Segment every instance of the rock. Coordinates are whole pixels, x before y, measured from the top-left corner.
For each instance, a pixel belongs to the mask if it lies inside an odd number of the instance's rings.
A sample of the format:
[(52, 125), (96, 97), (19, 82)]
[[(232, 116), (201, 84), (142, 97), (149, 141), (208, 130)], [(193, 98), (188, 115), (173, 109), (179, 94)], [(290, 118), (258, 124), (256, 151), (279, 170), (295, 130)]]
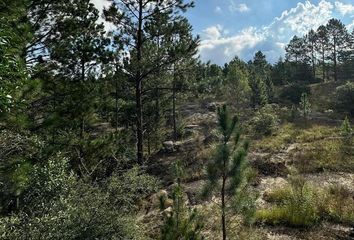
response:
[(166, 199), (164, 203), (164, 207), (167, 208), (173, 207), (174, 202), (173, 199), (167, 198), (169, 199)]
[(327, 109), (326, 111), (325, 109), (325, 113), (331, 113), (335, 112), (331, 109)]
[(187, 125), (186, 124), (185, 129), (195, 129), (199, 128), (199, 125), (193, 124), (189, 124), (191, 125)]
[(163, 212), (166, 216), (170, 217), (173, 211), (172, 207), (168, 207), (170, 208), (166, 208)]
[(153, 207), (155, 208), (160, 206), (161, 200), (162, 199), (168, 199), (168, 194), (166, 190), (160, 190), (160, 191), (154, 194), (150, 197), (150, 201)]
[(217, 110), (218, 106), (219, 105), (215, 102), (210, 102), (212, 103), (208, 103), (206, 106), (206, 108), (210, 111), (215, 112)]
[(210, 134), (206, 137), (205, 138), (203, 141), (204, 146), (205, 145), (208, 145), (219, 141), (219, 137), (215, 134), (212, 133)]
[(165, 141), (163, 144), (164, 150), (168, 152), (173, 152), (174, 150), (174, 142), (172, 141)]

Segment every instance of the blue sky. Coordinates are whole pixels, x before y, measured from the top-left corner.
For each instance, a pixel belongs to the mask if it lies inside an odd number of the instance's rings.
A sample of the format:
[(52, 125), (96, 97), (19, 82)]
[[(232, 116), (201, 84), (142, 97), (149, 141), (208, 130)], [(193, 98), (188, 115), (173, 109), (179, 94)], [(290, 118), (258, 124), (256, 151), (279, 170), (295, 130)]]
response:
[(293, 35), (302, 35), (312, 28), (315, 29), (320, 25), (326, 23), (329, 19), (334, 17), (340, 19), (351, 29), (354, 27), (354, 0), (283, 0), (195, 0), (196, 7), (188, 12), (187, 15), (194, 28), (195, 33), (200, 35), (202, 40), (199, 52), (203, 61), (210, 61), (221, 65), (231, 60), (234, 56), (238, 56), (247, 61), (252, 58), (256, 51), (261, 50), (266, 54), (269, 61), (273, 63), (279, 59), (279, 57), (284, 56), (284, 47)]
[[(200, 35), (201, 39), (201, 44), (199, 48), (199, 54), (203, 62), (209, 61), (221, 65), (229, 61), (236, 56), (238, 56), (246, 61), (252, 58), (255, 52), (259, 50), (263, 51), (266, 55), (269, 61), (273, 63), (277, 61), (279, 57), (284, 56), (284, 48), (292, 36), (305, 34), (311, 28), (315, 29), (322, 24), (325, 24), (331, 18), (337, 18), (341, 20), (347, 25), (350, 30), (354, 28), (354, 0), (195, 0), (196, 7), (188, 11), (186, 14), (194, 29), (194, 33)], [(107, 5), (107, 0), (92, 0), (100, 10)]]

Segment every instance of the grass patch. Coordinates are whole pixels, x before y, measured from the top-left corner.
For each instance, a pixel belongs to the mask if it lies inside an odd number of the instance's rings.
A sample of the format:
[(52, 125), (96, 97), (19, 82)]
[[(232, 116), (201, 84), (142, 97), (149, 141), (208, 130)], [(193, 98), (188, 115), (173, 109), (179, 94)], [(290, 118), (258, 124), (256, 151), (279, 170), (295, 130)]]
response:
[(332, 137), (336, 137), (338, 132), (338, 129), (334, 127), (332, 127), (321, 125), (312, 125), (311, 127), (304, 129), (302, 129), (302, 130), (298, 136), (296, 138), (296, 142), (303, 143), (317, 141), (326, 138)]
[(343, 143), (342, 139), (338, 138), (334, 138), (332, 139), (324, 139), (316, 141), (309, 143), (303, 144), (300, 151), (297, 151), (291, 154), (295, 166), (301, 173), (309, 173), (325, 171), (326, 170), (335, 171), (354, 172), (354, 159), (353, 148), (348, 146)]
[(295, 142), (296, 138), (300, 133), (300, 130), (296, 128), (294, 124), (288, 123), (283, 125), (278, 129), (274, 135), (266, 137), (258, 141), (254, 141), (253, 148), (255, 149), (259, 149), (263, 151), (271, 152), (275, 152), (279, 151), (285, 147), (288, 144)]
[(327, 189), (316, 189), (308, 184), (300, 177), (291, 178), (291, 183), (289, 187), (275, 190), (267, 195), (266, 200), (275, 204), (270, 208), (257, 211), (256, 216), (257, 221), (273, 225), (285, 225), (293, 227), (310, 227), (324, 220), (339, 223), (354, 224), (354, 200), (351, 192), (342, 186), (332, 186)]
[(319, 202), (319, 206), (321, 213), (323, 217), (334, 222), (341, 223), (350, 224), (354, 224), (354, 202), (353, 193), (343, 186), (334, 185), (323, 191), (323, 199)]
[(300, 177), (296, 177), (291, 180), (291, 184), (289, 188), (281, 189), (275, 191), (269, 195), (269, 199), (276, 203), (276, 205), (269, 209), (264, 209), (260, 210), (256, 213), (256, 217), (259, 221), (264, 222), (268, 224), (275, 225), (281, 224), (294, 227), (309, 227), (315, 225), (318, 221), (320, 217), (319, 213), (319, 209), (316, 203), (317, 195), (316, 191), (310, 186), (306, 183), (304, 179)]

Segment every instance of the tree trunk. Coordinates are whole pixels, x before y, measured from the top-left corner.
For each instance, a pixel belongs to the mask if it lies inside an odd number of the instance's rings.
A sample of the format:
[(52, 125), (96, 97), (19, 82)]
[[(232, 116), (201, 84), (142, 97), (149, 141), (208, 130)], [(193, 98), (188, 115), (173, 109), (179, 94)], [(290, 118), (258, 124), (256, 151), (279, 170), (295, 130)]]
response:
[(116, 76), (115, 87), (115, 117), (116, 125), (115, 123), (116, 133), (118, 133), (118, 79)]
[(323, 81), (326, 82), (325, 75), (325, 51), (323, 48), (322, 53), (322, 69), (323, 67), (322, 71), (323, 77)]
[[(81, 119), (80, 136), (81, 140), (83, 140), (85, 128), (85, 122), (84, 115), (83, 113), (84, 109), (81, 109), (82, 113), (81, 111), (82, 116), (81, 114)], [(82, 80), (81, 84), (84, 84), (85, 80), (85, 70), (86, 72), (85, 65), (84, 56), (82, 56), (81, 63), (81, 82)], [(80, 105), (82, 104), (81, 102)], [(80, 82), (79, 83), (80, 85)]]
[(223, 177), (222, 188), (221, 192), (222, 202), (222, 207), (221, 205), (222, 211), (222, 228), (223, 240), (226, 240), (227, 235), (226, 230), (226, 218), (225, 213), (226, 215), (225, 210), (226, 206), (225, 201), (225, 187), (226, 179), (227, 178)]
[(334, 50), (333, 54), (334, 54), (333, 58), (334, 62), (334, 80), (336, 81), (338, 80), (337, 67), (337, 51), (336, 47), (337, 43), (336, 38), (334, 38)]
[(177, 131), (176, 114), (176, 90), (175, 77), (174, 75), (173, 86), (173, 90), (172, 88), (173, 94), (172, 98), (173, 108), (173, 137), (176, 142), (178, 136), (177, 135)]
[(316, 78), (316, 69), (315, 62), (316, 64), (315, 59), (316, 61), (315, 56), (314, 49), (314, 45), (312, 42), (312, 51), (311, 49), (312, 55), (312, 65), (313, 77)]
[(138, 69), (135, 77), (136, 89), (136, 115), (137, 144), (137, 161), (139, 164), (143, 164), (143, 125), (142, 102), (142, 87), (141, 70), (140, 68), (142, 56), (142, 34), (143, 12), (143, 5), (142, 0), (139, 0), (139, 10), (138, 23), (137, 38), (136, 47), (137, 53)]

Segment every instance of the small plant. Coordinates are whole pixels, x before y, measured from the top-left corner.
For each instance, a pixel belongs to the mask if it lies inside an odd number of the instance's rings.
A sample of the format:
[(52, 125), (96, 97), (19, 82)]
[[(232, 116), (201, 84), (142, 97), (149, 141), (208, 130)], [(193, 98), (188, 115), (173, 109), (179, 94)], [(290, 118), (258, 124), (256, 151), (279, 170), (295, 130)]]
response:
[(319, 211), (317, 205), (317, 194), (312, 187), (309, 186), (304, 179), (304, 178), (298, 175), (294, 175), (289, 177), (290, 187), (281, 191), (275, 192), (277, 193), (270, 194), (270, 198), (277, 202), (278, 204), (270, 209), (264, 209), (257, 212), (257, 219), (273, 225), (280, 224), (286, 224), (290, 226), (297, 227), (308, 227), (313, 225), (317, 223), (319, 219)]
[(254, 134), (264, 136), (268, 136), (274, 133), (277, 128), (279, 124), (279, 120), (278, 117), (271, 107), (270, 105), (266, 105), (258, 111), (257, 111), (255, 115), (252, 119), (251, 121), (251, 125), (253, 128)]
[(337, 109), (342, 111), (345, 112), (351, 116), (354, 116), (354, 103), (353, 105), (354, 99), (354, 83), (352, 82), (347, 82), (346, 84), (341, 86), (336, 89), (336, 103)]
[(353, 129), (351, 127), (350, 122), (347, 116), (343, 121), (340, 129), (341, 131), (341, 135), (346, 138), (351, 138), (353, 135)]
[(302, 93), (301, 98), (301, 100), (299, 104), (300, 110), (302, 117), (305, 117), (303, 118), (308, 119), (308, 117), (311, 112), (311, 105), (309, 101), (309, 99), (307, 93)]
[(203, 225), (199, 214), (196, 209), (191, 210), (187, 208), (183, 197), (184, 193), (181, 183), (182, 178), (184, 174), (184, 170), (180, 161), (175, 164), (176, 185), (173, 191), (173, 205), (171, 211), (165, 211), (165, 217), (164, 224), (161, 231), (161, 240), (202, 240), (203, 238), (201, 232)]
[(250, 168), (246, 158), (248, 149), (248, 144), (246, 141), (242, 141), (237, 116), (231, 117), (225, 104), (224, 106), (218, 109), (218, 120), (219, 130), (222, 136), (222, 139), (216, 148), (214, 157), (207, 167), (207, 175), (208, 179), (203, 192), (203, 196), (207, 197), (214, 193), (218, 193), (221, 200), (220, 206), (221, 216), (222, 238), (223, 240), (227, 239), (227, 219), (230, 214), (235, 213), (235, 209), (231, 206), (230, 201), (239, 198), (240, 200), (242, 190), (246, 188), (251, 176), (250, 175)]
[(301, 101), (301, 97), (303, 93), (310, 94), (310, 89), (308, 86), (300, 84), (293, 84), (289, 86), (284, 88), (280, 94), (280, 99), (297, 105)]

